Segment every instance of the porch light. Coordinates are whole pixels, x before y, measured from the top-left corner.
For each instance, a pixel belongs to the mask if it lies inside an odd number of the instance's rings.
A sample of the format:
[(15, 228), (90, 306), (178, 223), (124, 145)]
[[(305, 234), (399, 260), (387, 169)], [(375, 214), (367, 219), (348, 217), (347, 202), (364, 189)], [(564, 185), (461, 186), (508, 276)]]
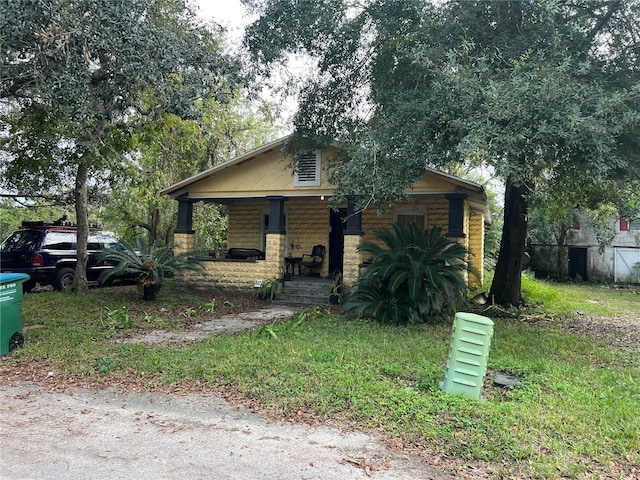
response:
[(323, 195), (322, 194), (320, 198), (322, 202), (323, 201), (325, 200), (325, 196)]

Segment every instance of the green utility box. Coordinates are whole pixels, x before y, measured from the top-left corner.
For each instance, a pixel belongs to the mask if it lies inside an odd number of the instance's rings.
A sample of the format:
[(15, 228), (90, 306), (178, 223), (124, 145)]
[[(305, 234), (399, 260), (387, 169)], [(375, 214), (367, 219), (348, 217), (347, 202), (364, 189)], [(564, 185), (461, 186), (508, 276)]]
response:
[(444, 392), (479, 400), (482, 390), (484, 377), (486, 373), (488, 357), (493, 331), (493, 321), (486, 317), (471, 313), (459, 312), (455, 316), (450, 350), (446, 368), (445, 380), (439, 385)]
[(0, 355), (6, 355), (23, 344), (22, 325), (22, 316), (23, 282), (30, 279), (29, 275), (14, 273), (0, 273)]

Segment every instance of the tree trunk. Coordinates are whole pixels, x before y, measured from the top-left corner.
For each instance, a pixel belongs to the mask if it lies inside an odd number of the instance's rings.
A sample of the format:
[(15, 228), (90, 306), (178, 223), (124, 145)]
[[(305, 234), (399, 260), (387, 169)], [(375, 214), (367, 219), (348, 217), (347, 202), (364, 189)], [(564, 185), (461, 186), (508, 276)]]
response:
[(527, 203), (526, 194), (530, 191), (526, 185), (514, 185), (509, 178), (506, 183), (505, 196), (504, 223), (499, 253), (492, 284), (489, 295), (490, 300), (496, 304), (503, 305), (518, 305), (522, 304), (521, 285), (522, 258), (525, 248), (525, 243), (527, 231)]
[(559, 228), (558, 235), (556, 236), (558, 252), (557, 253), (557, 279), (561, 280), (562, 279), (568, 277), (567, 264), (568, 266), (566, 242), (567, 232), (569, 227), (562, 222)]
[(149, 245), (152, 245), (156, 243), (158, 239), (158, 230), (160, 222), (160, 212), (159, 208), (155, 208), (152, 214), (150, 226), (151, 226), (149, 237)]
[(79, 294), (85, 293), (88, 289), (87, 276), (86, 276), (88, 257), (87, 249), (89, 229), (88, 221), (87, 178), (87, 166), (81, 163), (79, 163), (77, 172), (74, 191), (77, 227), (77, 258), (74, 284), (75, 292)]

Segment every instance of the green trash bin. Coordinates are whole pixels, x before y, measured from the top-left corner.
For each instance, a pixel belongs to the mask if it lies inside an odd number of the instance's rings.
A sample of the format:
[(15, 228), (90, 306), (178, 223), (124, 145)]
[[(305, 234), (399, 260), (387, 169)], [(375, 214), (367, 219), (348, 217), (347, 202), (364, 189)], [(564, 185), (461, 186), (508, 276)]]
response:
[(473, 313), (459, 312), (455, 315), (452, 338), (446, 369), (445, 379), (440, 385), (444, 392), (476, 400), (480, 398), (482, 390), (484, 377), (486, 373), (488, 358), (494, 325), (491, 319)]
[(0, 273), (0, 355), (6, 355), (23, 344), (22, 325), (22, 316), (23, 282), (30, 279), (29, 275), (16, 273)]

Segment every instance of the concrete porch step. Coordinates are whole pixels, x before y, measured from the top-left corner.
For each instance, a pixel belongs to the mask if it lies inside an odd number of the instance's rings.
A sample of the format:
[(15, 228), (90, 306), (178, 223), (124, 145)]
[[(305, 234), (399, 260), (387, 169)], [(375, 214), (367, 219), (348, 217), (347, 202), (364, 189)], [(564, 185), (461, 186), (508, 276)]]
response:
[(328, 279), (313, 277), (294, 277), (290, 280), (285, 282), (282, 292), (277, 295), (275, 302), (286, 304), (313, 305), (329, 305), (329, 297), (331, 292), (332, 280)]

